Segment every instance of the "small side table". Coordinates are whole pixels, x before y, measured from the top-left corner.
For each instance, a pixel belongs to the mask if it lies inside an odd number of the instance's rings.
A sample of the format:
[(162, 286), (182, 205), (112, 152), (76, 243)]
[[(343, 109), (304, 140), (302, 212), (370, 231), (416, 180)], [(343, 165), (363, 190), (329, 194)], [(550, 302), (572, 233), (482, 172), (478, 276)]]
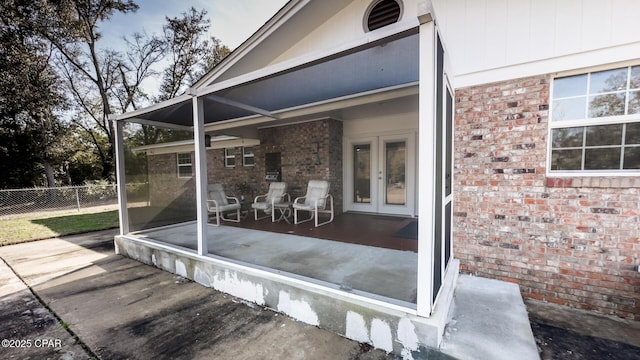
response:
[[(292, 202), (283, 202), (279, 203), (274, 203), (273, 205), (272, 218), (272, 222), (279, 222), (283, 220), (290, 224), (291, 223), (288, 218), (292, 216)], [(278, 217), (276, 220), (276, 211), (278, 211)]]
[(244, 200), (240, 200), (241, 207), (240, 212), (240, 219), (244, 220), (245, 219), (246, 219), (251, 212), (252, 208), (251, 207), (252, 202), (247, 201), (247, 199), (242, 199)]

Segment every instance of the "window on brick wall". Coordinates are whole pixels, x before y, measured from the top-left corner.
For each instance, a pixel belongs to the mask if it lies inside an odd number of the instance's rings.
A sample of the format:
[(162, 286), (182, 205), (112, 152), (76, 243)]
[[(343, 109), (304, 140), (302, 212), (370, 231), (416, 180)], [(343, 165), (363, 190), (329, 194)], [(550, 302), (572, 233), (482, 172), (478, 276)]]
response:
[(235, 155), (236, 153), (235, 148), (225, 148), (225, 154), (224, 161), (225, 167), (235, 167)]
[(619, 174), (640, 173), (640, 64), (575, 75), (559, 77), (553, 79), (550, 130), (550, 152), (549, 157), (550, 173), (609, 174)]
[(255, 156), (253, 147), (244, 147), (242, 148), (243, 154), (243, 165), (246, 166), (254, 166), (255, 164)]
[(188, 178), (192, 177), (193, 171), (192, 173), (193, 168), (192, 163), (191, 153), (177, 153), (177, 173), (179, 178)]

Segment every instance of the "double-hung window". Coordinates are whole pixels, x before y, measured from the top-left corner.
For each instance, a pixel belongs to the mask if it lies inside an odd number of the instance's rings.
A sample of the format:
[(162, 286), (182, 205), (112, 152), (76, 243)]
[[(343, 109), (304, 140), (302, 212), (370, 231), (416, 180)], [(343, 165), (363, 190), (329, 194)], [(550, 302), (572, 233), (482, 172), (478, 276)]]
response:
[(225, 152), (224, 161), (225, 167), (235, 167), (235, 158), (236, 152), (235, 148), (225, 148)]
[(552, 85), (552, 96), (550, 130), (550, 173), (627, 175), (640, 173), (640, 65), (632, 65), (613, 69), (555, 78)]
[(254, 147), (244, 147), (242, 148), (243, 158), (243, 165), (246, 166), (254, 166), (255, 164), (255, 154), (253, 148)]
[(188, 178), (192, 177), (192, 167), (193, 169), (192, 162), (191, 153), (177, 153), (177, 172), (179, 178)]

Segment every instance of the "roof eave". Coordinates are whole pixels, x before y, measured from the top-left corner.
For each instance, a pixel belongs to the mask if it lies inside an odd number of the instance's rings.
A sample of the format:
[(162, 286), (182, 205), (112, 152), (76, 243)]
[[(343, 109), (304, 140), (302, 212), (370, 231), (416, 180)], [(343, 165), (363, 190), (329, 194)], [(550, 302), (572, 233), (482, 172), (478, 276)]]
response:
[(252, 35), (235, 49), (218, 64), (196, 82), (192, 87), (198, 89), (209, 84), (244, 57), (245, 54), (253, 49), (289, 19), (310, 2), (310, 0), (290, 0), (275, 14)]
[(123, 121), (139, 117), (139, 116), (147, 114), (151, 112), (159, 110), (176, 105), (183, 102), (191, 100), (195, 94), (193, 94), (188, 90), (187, 93), (149, 106), (132, 111), (121, 114), (113, 115), (110, 116), (110, 120)]

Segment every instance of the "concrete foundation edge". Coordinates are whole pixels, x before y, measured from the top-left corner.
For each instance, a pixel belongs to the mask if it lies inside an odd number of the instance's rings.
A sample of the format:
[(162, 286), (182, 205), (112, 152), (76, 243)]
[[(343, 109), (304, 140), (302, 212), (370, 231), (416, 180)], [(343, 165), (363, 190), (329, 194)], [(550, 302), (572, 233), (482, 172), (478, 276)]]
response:
[(459, 261), (454, 259), (449, 267), (437, 305), (431, 317), (427, 318), (379, 304), (371, 304), (351, 298), (346, 292), (344, 296), (331, 291), (324, 291), (316, 286), (308, 286), (298, 280), (274, 276), (252, 268), (226, 263), (213, 258), (199, 256), (195, 253), (163, 246), (127, 236), (115, 236), (116, 253), (192, 280), (200, 284), (285, 314), (299, 321), (328, 330), (350, 339), (369, 344), (376, 348), (399, 355), (406, 359), (423, 358), (439, 346), (443, 337), (445, 326), (450, 317), (449, 312), (458, 275)]

